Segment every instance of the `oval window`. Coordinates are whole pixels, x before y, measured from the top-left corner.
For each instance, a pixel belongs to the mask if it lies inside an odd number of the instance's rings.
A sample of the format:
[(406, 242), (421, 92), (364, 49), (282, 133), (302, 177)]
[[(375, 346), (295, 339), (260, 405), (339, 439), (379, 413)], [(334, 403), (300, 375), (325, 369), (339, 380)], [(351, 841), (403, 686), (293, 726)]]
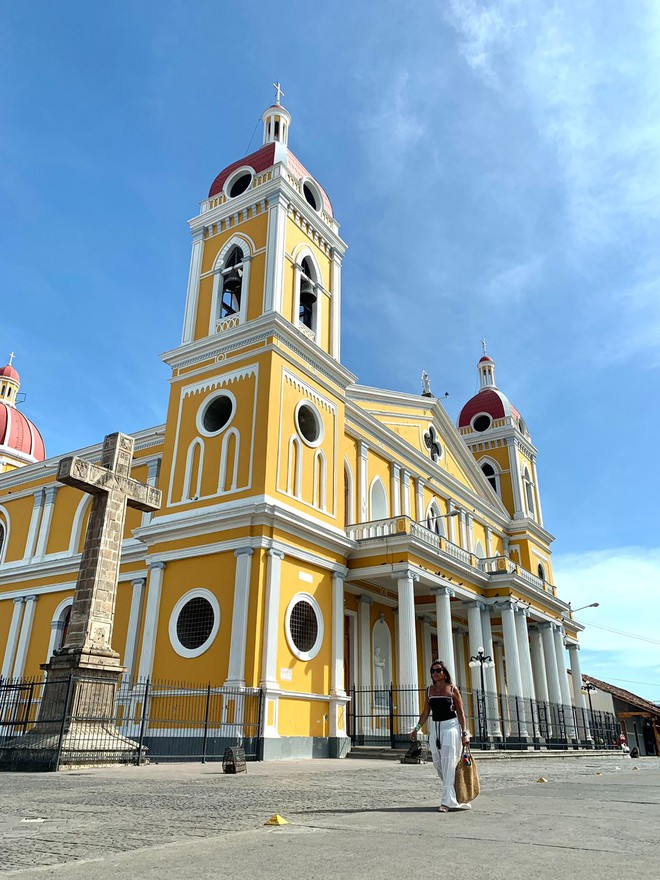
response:
[(472, 426), (475, 431), (480, 432), (486, 431), (491, 425), (492, 419), (487, 415), (483, 414), (476, 417), (473, 421)]
[(249, 188), (252, 180), (252, 176), (248, 171), (239, 175), (231, 184), (229, 188), (229, 197), (231, 198), (239, 196)]
[(234, 401), (228, 395), (221, 395), (213, 398), (208, 404), (204, 410), (201, 421), (204, 429), (210, 434), (217, 433), (223, 429), (230, 422), (234, 409)]
[(323, 638), (323, 619), (319, 605), (313, 597), (307, 594), (298, 594), (289, 605), (285, 619), (287, 639), (292, 652), (298, 659), (305, 660), (312, 659), (319, 652)]
[(296, 423), (298, 431), (303, 439), (310, 445), (318, 445), (322, 438), (322, 424), (319, 415), (314, 407), (304, 402), (298, 407), (296, 415)]
[(319, 209), (319, 200), (315, 191), (310, 184), (304, 182), (303, 187), (303, 192), (306, 200), (317, 212)]

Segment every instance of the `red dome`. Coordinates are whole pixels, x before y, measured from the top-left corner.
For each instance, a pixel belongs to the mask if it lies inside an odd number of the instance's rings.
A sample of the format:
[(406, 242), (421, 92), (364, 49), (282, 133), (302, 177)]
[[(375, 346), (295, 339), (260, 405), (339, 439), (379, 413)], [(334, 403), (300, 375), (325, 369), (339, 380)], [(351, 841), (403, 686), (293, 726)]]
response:
[(11, 365), (6, 365), (0, 369), (0, 378), (8, 378), (12, 379), (20, 384), (20, 377), (16, 369)]
[[(40, 433), (30, 420), (14, 407), (0, 400), (0, 455), (4, 451), (10, 453), (17, 452), (35, 461), (42, 461), (46, 459), (45, 445)], [(5, 367), (4, 369), (14, 369)]]
[(465, 404), (460, 413), (458, 421), (458, 428), (469, 427), (473, 418), (478, 414), (483, 413), (490, 415), (493, 420), (500, 419), (511, 416), (519, 419), (519, 414), (506, 397), (499, 389), (487, 388), (481, 390)]
[(489, 362), (494, 363), (493, 359), (489, 356), (485, 355), (480, 358), (480, 359), (478, 363)]
[[(268, 143), (252, 154), (237, 161), (226, 167), (214, 180), (209, 191), (209, 198), (221, 193), (228, 178), (234, 171), (242, 167), (250, 167), (257, 175), (272, 167), (277, 161), (281, 161), (281, 150), (285, 151), (286, 158), (285, 163), (293, 176), (299, 181), (306, 178), (311, 178), (320, 192), (325, 212), (333, 217), (332, 205), (324, 190), (287, 147), (280, 143)], [(276, 147), (279, 155), (276, 160)]]

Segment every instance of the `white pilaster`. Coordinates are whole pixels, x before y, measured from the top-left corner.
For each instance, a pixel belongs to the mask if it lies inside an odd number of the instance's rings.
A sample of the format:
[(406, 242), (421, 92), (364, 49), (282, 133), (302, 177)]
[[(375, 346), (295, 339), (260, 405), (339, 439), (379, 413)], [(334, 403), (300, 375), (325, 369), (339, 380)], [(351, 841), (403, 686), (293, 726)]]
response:
[(194, 339), (195, 323), (196, 317), (204, 242), (204, 229), (202, 228), (193, 233), (193, 241), (189, 274), (182, 338), (182, 344), (190, 342)]
[(436, 620), (439, 659), (443, 661), (453, 680), (456, 681), (456, 673), (454, 661), (454, 649), (451, 616), (451, 598), (455, 596), (454, 591), (445, 586), (432, 588), (431, 592), (435, 594)]
[(139, 680), (145, 680), (152, 676), (158, 626), (163, 578), (166, 563), (160, 561), (150, 562), (148, 568), (147, 597), (141, 650), (137, 676)]
[(250, 589), (251, 570), (253, 551), (249, 546), (234, 550), (236, 562), (231, 635), (227, 677), (225, 686), (236, 688), (245, 687), (245, 659)]
[(332, 654), (330, 676), (330, 714), (329, 733), (331, 737), (345, 738), (347, 736), (345, 711), (348, 700), (344, 686), (344, 573), (333, 572), (332, 579)]
[(431, 665), (435, 658), (432, 657), (432, 638), (431, 627), (432, 621), (430, 617), (425, 616), (421, 618), (422, 661), (425, 680), (427, 679)]
[(486, 526), (486, 557), (493, 557), (493, 540), (492, 542), (493, 534), (491, 526)]
[[(448, 516), (447, 519), (449, 526), (449, 540), (454, 544), (458, 544), (457, 530), (456, 521), (459, 518), (456, 516)], [(458, 510), (457, 505), (453, 502), (449, 502), (449, 508), (448, 513), (452, 513), (453, 511)]]
[(398, 516), (401, 511), (401, 499), (400, 476), (400, 466), (395, 463), (391, 463), (391, 494), (392, 516)]
[(358, 732), (367, 735), (372, 732), (372, 719), (371, 715), (372, 697), (372, 683), (371, 608), (373, 600), (368, 596), (360, 595), (358, 605), (359, 651), (359, 687), (357, 703), (358, 725)]
[(37, 595), (25, 596), (25, 609), (22, 622), (14, 666), (12, 676), (15, 678), (20, 678), (24, 675), (26, 659), (31, 637), (34, 616), (37, 600)]
[(31, 559), (35, 553), (35, 549), (39, 526), (43, 510), (45, 495), (44, 489), (42, 488), (35, 492), (33, 505), (26, 543), (24, 558), (26, 560)]
[(281, 194), (273, 197), (269, 204), (266, 260), (264, 294), (264, 312), (274, 311), (280, 313), (282, 312), (286, 225), (287, 213), (287, 199)]
[(518, 465), (515, 441), (512, 437), (507, 440), (509, 461), (510, 475), (514, 499), (514, 519), (519, 519), (524, 517), (525, 513), (522, 501), (522, 493), (521, 478)]
[(470, 553), (474, 553), (474, 534), (473, 530), (474, 518), (472, 514), (468, 513), (466, 517), (467, 520), (466, 525), (466, 535), (467, 539), (466, 548)]
[(468, 547), (467, 527), (466, 520), (466, 514), (464, 510), (460, 510), (459, 521), (460, 519), (460, 543), (462, 548), (467, 549)]
[(341, 327), (341, 270), (342, 258), (335, 248), (331, 254), (331, 290), (332, 294), (331, 309), (330, 350), (332, 357), (339, 361), (340, 357)]
[(425, 518), (424, 499), (424, 480), (418, 477), (415, 479), (416, 493), (416, 499), (415, 518), (417, 522), (423, 522)]
[(359, 493), (358, 502), (358, 522), (366, 522), (368, 517), (368, 491), (367, 487), (368, 483), (368, 445), (361, 441), (359, 445), (358, 470), (358, 489)]
[(137, 647), (142, 609), (142, 599), (146, 582), (145, 578), (137, 578), (132, 581), (132, 592), (126, 640), (126, 646), (123, 661), (126, 671), (124, 675), (125, 680), (130, 682), (133, 681), (135, 670), (135, 662), (137, 654)]
[(410, 516), (411, 509), (410, 500), (410, 474), (405, 470), (402, 471), (402, 511), (403, 515)]
[(538, 482), (538, 478), (536, 462), (536, 456), (532, 456), (532, 477), (534, 482), (536, 502), (536, 518), (540, 525), (543, 526), (543, 519), (541, 503), (540, 491)]
[(267, 565), (263, 649), (262, 686), (269, 688), (279, 688), (277, 673), (278, 636), (280, 627), (280, 590), (281, 564), (285, 554), (280, 550), (272, 548), (268, 550), (268, 561)]
[[(147, 477), (146, 482), (149, 486), (156, 487), (158, 479), (161, 461), (160, 459), (152, 459), (148, 462), (147, 469)], [(141, 526), (145, 526), (153, 519), (153, 511), (143, 511), (141, 521)]]
[(56, 485), (45, 487), (44, 494), (44, 502), (43, 513), (35, 550), (35, 558), (42, 559), (46, 553), (53, 513), (54, 501), (59, 487)]
[(25, 605), (25, 597), (20, 596), (13, 599), (13, 608), (9, 631), (5, 648), (1, 673), (0, 677), (4, 680), (11, 678), (12, 676), (21, 622)]

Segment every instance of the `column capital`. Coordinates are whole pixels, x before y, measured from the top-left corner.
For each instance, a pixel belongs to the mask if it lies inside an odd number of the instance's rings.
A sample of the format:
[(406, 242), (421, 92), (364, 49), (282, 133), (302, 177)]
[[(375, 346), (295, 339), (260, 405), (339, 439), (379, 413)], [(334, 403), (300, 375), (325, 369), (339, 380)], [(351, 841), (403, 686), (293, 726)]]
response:
[(525, 606), (516, 605), (513, 610), (518, 614), (523, 617), (529, 617), (529, 608)]
[(423, 615), (420, 617), (420, 621), (424, 624), (425, 624), (429, 625), (433, 623), (433, 619), (429, 616), (427, 615)]
[(553, 631), (555, 626), (552, 622), (546, 621), (541, 621), (536, 624), (539, 630), (548, 630)]
[(270, 548), (267, 552), (270, 557), (282, 559), (286, 556), (282, 550), (275, 548)]
[(254, 552), (252, 547), (243, 547), (239, 548), (236, 548), (233, 555), (237, 558), (241, 556), (252, 556)]
[(26, 598), (25, 596), (20, 596), (12, 598), (15, 605), (18, 604), (25, 602)]
[(25, 597), (25, 602), (28, 603), (36, 602), (39, 596), (35, 595), (30, 595)]
[(364, 441), (360, 441), (359, 452), (361, 457), (365, 459), (366, 459), (369, 448), (368, 444)]
[(566, 645), (567, 650), (572, 651), (579, 651), (581, 646), (578, 643), (574, 642), (569, 642), (567, 641), (565, 647)]
[(393, 572), (391, 575), (392, 579), (397, 581), (405, 579), (409, 579), (415, 582), (419, 581), (419, 575), (410, 569), (398, 572)]
[(456, 595), (454, 590), (446, 586), (441, 586), (437, 587), (433, 586), (435, 587), (431, 587), (431, 593), (435, 595), (447, 595), (450, 599)]
[(477, 607), (480, 611), (483, 610), (487, 607), (483, 601), (475, 600), (467, 601), (463, 603), (466, 608), (470, 608)]
[(148, 564), (148, 568), (150, 572), (153, 570), (164, 570), (166, 566), (166, 563), (162, 561), (153, 561)]
[(332, 578), (335, 579), (345, 581), (347, 578), (349, 573), (348, 569), (341, 569), (337, 570), (332, 570)]
[(373, 600), (371, 597), (364, 595), (360, 595), (358, 599), (359, 603), (368, 606), (373, 604)]
[(139, 577), (141, 578), (135, 578), (131, 580), (131, 583), (134, 588), (138, 586), (144, 586), (145, 582), (145, 578), (143, 577)]

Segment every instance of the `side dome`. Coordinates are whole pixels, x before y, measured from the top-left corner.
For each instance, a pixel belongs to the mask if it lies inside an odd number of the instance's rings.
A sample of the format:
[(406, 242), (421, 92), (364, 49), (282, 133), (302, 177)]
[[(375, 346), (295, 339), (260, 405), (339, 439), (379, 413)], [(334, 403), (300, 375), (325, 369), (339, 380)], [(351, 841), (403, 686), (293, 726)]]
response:
[(16, 369), (10, 364), (8, 364), (1, 368), (0, 369), (0, 378), (11, 379), (20, 384), (20, 377)]
[(11, 454), (18, 453), (20, 457), (27, 458), (26, 463), (44, 461), (46, 457), (45, 445), (42, 437), (38, 429), (25, 415), (10, 404), (0, 400), (0, 453)]

